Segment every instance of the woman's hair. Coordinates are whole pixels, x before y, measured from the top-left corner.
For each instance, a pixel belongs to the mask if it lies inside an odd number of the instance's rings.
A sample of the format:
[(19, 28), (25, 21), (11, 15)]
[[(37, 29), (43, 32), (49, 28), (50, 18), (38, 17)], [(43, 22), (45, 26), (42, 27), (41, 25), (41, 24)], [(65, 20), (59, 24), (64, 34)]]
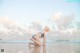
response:
[(46, 30), (48, 32), (49, 31), (49, 27), (47, 26), (45, 26), (44, 30)]

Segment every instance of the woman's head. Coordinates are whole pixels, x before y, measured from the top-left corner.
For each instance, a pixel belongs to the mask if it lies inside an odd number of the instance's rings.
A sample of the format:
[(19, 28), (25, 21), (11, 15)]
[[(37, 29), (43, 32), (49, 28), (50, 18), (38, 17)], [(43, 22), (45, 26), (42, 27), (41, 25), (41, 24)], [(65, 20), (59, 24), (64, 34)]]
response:
[(50, 30), (48, 26), (45, 26), (44, 30), (45, 32), (49, 32)]

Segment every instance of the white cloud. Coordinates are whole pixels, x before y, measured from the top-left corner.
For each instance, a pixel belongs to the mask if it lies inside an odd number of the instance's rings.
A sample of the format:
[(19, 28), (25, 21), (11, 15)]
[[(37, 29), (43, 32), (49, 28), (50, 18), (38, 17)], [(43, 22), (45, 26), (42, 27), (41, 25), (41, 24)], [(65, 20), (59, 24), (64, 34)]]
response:
[[(39, 21), (33, 21), (30, 26), (25, 26), (27, 25), (21, 26), (23, 25), (19, 24), (18, 20), (14, 20), (8, 17), (0, 17), (0, 38), (5, 39), (14, 39), (25, 40), (30, 38), (27, 38), (32, 36), (30, 35), (33, 35), (37, 33), (38, 32), (42, 32), (43, 31), (43, 27)], [(74, 17), (74, 15), (65, 16), (61, 13), (59, 13), (61, 12), (57, 13), (53, 16), (52, 20), (54, 21), (51, 23), (55, 22), (55, 23), (58, 27), (59, 28), (63, 27), (67, 29), (54, 30), (56, 29), (51, 28), (51, 32), (50, 32), (48, 37), (51, 38), (55, 38), (52, 36), (60, 36), (58, 37), (63, 36), (64, 36), (64, 37), (68, 35), (69, 37), (72, 33), (72, 36), (75, 32), (77, 35), (77, 30), (79, 29), (75, 28), (68, 28), (67, 26), (73, 21)], [(80, 34), (79, 32), (78, 35)], [(77, 25), (78, 25), (78, 24), (77, 23)], [(78, 28), (79, 28), (79, 27), (78, 26)]]
[(9, 39), (14, 38), (14, 39), (20, 36), (24, 36), (28, 34), (26, 31), (26, 27), (24, 30), (24, 27), (19, 24), (17, 20), (14, 20), (8, 17), (0, 17), (0, 35), (1, 33), (0, 38), (5, 39)]
[(6, 26), (17, 26), (19, 23), (15, 20), (11, 19), (8, 17), (0, 17), (0, 24), (2, 24)]
[(28, 28), (31, 34), (35, 34), (39, 32), (42, 32), (43, 31), (42, 24), (41, 26), (40, 22), (36, 21), (34, 21), (30, 24), (32, 25), (28, 27), (30, 28)]
[[(53, 14), (55, 15), (51, 18), (50, 22), (52, 19), (52, 24), (54, 24), (54, 22), (57, 27), (57, 31), (55, 28), (56, 27), (54, 27), (52, 32), (50, 33), (49, 34), (49, 35), (54, 36), (61, 37), (59, 36), (63, 37), (62, 36), (66, 37), (71, 36), (75, 36), (73, 37), (79, 36), (80, 33), (78, 33), (79, 31), (79, 26), (80, 26), (78, 22), (76, 28), (75, 26), (73, 27), (69, 27), (70, 24), (74, 25), (72, 23), (73, 20), (74, 22), (75, 18), (74, 20), (75, 16), (74, 14), (68, 15), (67, 16), (62, 14), (60, 11), (59, 13)], [(54, 25), (52, 25), (52, 26), (53, 26)], [(78, 29), (77, 30), (77, 28), (78, 28)]]
[[(30, 39), (26, 37), (29, 37), (34, 34), (42, 30), (42, 25), (38, 22), (36, 21), (32, 22), (31, 26), (27, 26), (25, 25), (23, 26), (19, 24), (18, 20), (14, 20), (8, 17), (0, 17), (0, 35), (1, 33), (0, 38), (4, 39)], [(6, 38), (4, 38), (4, 37), (5, 37)], [(22, 38), (23, 37), (25, 38)]]
[(52, 18), (53, 22), (58, 26), (58, 28), (62, 29), (60, 28), (67, 28), (67, 27), (74, 19), (74, 14), (66, 16), (65, 16), (61, 13), (60, 12), (55, 14), (54, 15)]
[(62, 14), (63, 13), (59, 12), (55, 14), (54, 14), (52, 18), (55, 22), (59, 20), (61, 18)]

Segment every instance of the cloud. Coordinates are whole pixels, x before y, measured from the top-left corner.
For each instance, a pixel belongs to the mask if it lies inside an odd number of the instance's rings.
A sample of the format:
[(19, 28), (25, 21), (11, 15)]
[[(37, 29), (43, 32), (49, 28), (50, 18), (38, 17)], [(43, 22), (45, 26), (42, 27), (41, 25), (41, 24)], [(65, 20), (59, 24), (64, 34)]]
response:
[[(43, 32), (43, 27), (40, 22), (41, 21), (34, 21), (30, 24), (32, 25), (27, 26), (25, 25), (21, 25), (18, 21), (18, 20), (11, 19), (10, 17), (0, 17), (0, 38), (3, 39), (9, 39), (16, 40), (14, 39), (19, 40), (26, 40), (30, 38), (30, 37), (38, 32)], [(60, 30), (56, 30), (52, 28), (51, 29), (50, 33), (47, 35), (49, 35), (48, 38), (53, 39), (55, 35), (56, 39), (58, 37), (63, 37), (61, 36), (65, 37), (70, 36), (76, 36), (73, 34), (79, 35), (80, 34), (78, 30), (80, 25), (79, 24), (78, 26), (79, 22), (76, 24), (78, 28), (78, 29), (74, 27), (72, 28), (67, 27), (70, 23), (71, 25), (71, 23), (74, 19), (74, 15), (72, 14), (73, 15), (64, 16), (62, 13), (58, 12), (60, 13), (56, 13), (52, 18), (53, 22), (52, 23), (54, 22), (57, 26), (58, 29), (60, 29)], [(63, 29), (64, 28), (66, 29)]]
[[(74, 26), (73, 27), (69, 27), (70, 25), (73, 25), (72, 22), (75, 21), (75, 14), (71, 14), (71, 15), (65, 15), (63, 13), (59, 12), (53, 15), (53, 17), (51, 18), (51, 20), (48, 20), (51, 21), (52, 20), (52, 23), (51, 24), (54, 24), (54, 26), (58, 26), (53, 28), (53, 31), (49, 33), (49, 35), (54, 36), (56, 37), (57, 36), (57, 37), (60, 37), (61, 36), (62, 37), (63, 36), (63, 37), (74, 36), (76, 37), (76, 36), (79, 36), (80, 33), (79, 32), (79, 26), (80, 26), (78, 21), (78, 23), (76, 23), (76, 27)], [(56, 28), (58, 29), (56, 30)], [(54, 23), (55, 23), (55, 24)], [(52, 25), (53, 26), (53, 25)], [(78, 28), (78, 29), (77, 29)], [(74, 35), (75, 34), (75, 35)]]
[(28, 26), (24, 25), (24, 26), (20, 24), (19, 24), (18, 20), (14, 20), (9, 17), (0, 17), (0, 38), (3, 39), (12, 39), (23, 40), (30, 39), (27, 37), (31, 37), (31, 35), (33, 35), (37, 33), (37, 32), (41, 32), (43, 30), (42, 26), (39, 22), (35, 21), (34, 20), (31, 24), (31, 26)]
[(42, 26), (39, 21), (33, 21), (31, 24), (31, 26), (29, 26), (29, 30), (32, 32), (29, 33), (34, 34), (35, 34), (39, 32), (42, 32), (43, 30)]
[(55, 13), (52, 18), (56, 23), (60, 18), (61, 18), (62, 14), (61, 12), (57, 12), (59, 13)]
[(75, 22), (76, 24), (77, 29), (80, 30), (80, 21)]
[(6, 17), (0, 17), (0, 24), (2, 24), (6, 26), (17, 26), (19, 24), (16, 20), (10, 19), (11, 18), (4, 16)]
[(52, 18), (53, 22), (56, 24), (59, 29), (64, 28), (66, 28), (74, 19), (74, 14), (73, 14), (66, 16), (59, 12), (59, 13), (54, 14), (54, 16)]
[(8, 17), (0, 17), (0, 38), (5, 39), (15, 39), (22, 36), (26, 36), (30, 33), (26, 32), (27, 30), (28, 29), (23, 27), (25, 26), (21, 26), (18, 22), (17, 20), (14, 20)]

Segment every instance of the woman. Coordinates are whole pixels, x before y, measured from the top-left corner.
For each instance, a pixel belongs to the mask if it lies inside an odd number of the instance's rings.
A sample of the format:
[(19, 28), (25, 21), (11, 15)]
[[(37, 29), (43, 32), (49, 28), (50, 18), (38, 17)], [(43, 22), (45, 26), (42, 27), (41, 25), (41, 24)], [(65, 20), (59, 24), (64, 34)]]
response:
[[(46, 43), (46, 33), (49, 32), (49, 27), (47, 26), (45, 26), (44, 31), (43, 33), (40, 32), (32, 36), (32, 37), (33, 38), (29, 39), (35, 43), (29, 43), (29, 45), (32, 44), (36, 46), (39, 46), (44, 45), (45, 47)], [(43, 38), (43, 43), (41, 43), (40, 39)]]

